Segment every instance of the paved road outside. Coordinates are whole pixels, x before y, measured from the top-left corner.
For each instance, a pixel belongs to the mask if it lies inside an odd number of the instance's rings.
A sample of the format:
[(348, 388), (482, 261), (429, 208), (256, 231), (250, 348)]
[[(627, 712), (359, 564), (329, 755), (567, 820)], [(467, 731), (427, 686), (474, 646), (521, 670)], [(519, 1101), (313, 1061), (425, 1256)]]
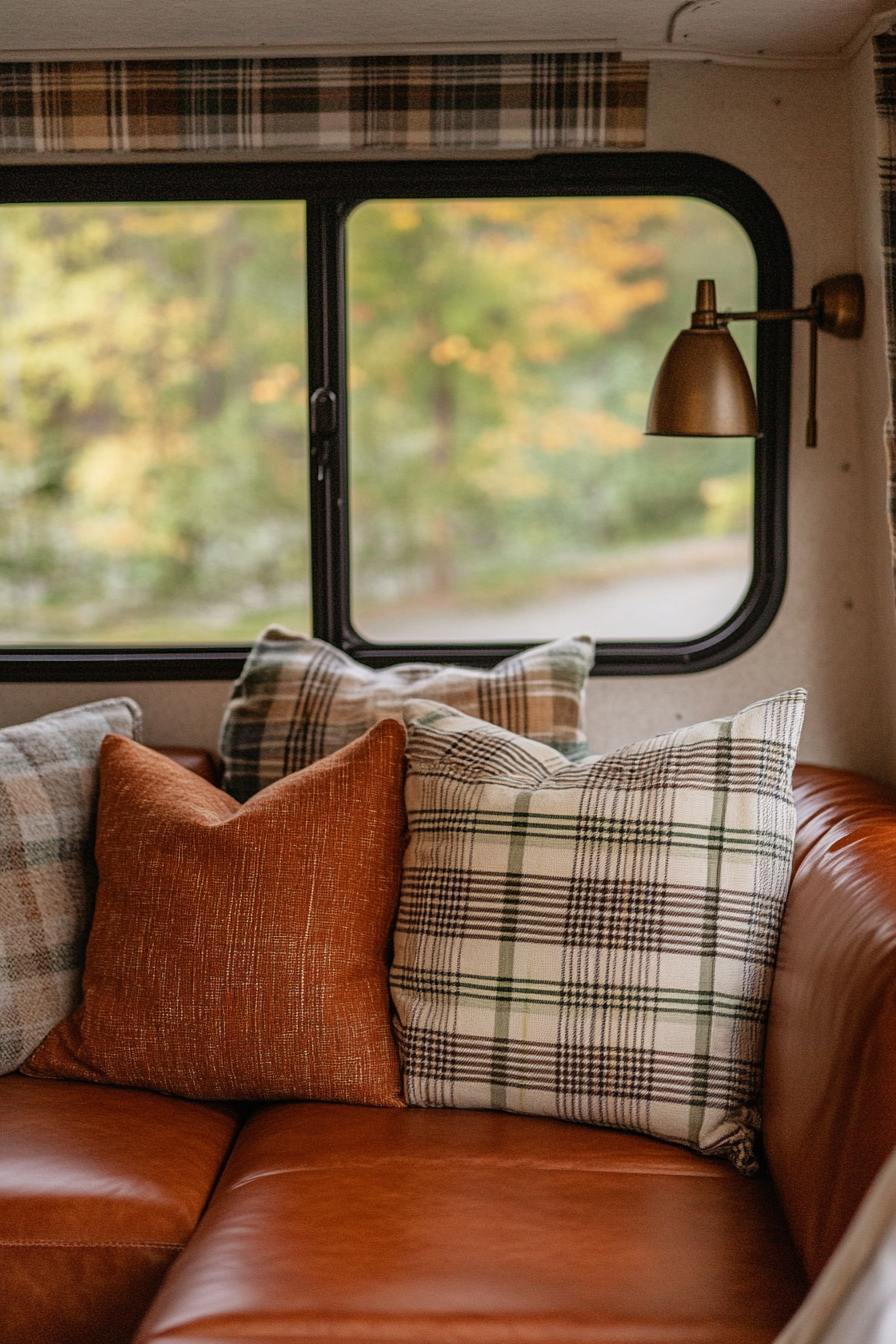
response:
[(637, 575), (589, 587), (578, 586), (532, 602), (495, 610), (415, 607), (413, 611), (371, 613), (367, 620), (360, 613), (356, 621), (360, 632), (376, 642), (431, 642), (435, 643), (521, 641), (540, 641), (566, 634), (585, 632), (600, 640), (690, 639), (716, 627), (738, 606), (751, 576), (746, 562), (691, 570), (674, 568), (669, 572)]

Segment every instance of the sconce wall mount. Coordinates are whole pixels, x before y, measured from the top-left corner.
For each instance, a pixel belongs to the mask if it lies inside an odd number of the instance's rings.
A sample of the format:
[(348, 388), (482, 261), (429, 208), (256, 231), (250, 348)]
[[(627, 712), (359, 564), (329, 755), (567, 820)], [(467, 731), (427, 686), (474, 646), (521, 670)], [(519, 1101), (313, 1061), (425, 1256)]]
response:
[(816, 447), (817, 334), (819, 330), (843, 339), (858, 339), (864, 328), (864, 284), (860, 274), (845, 274), (826, 279), (813, 287), (810, 304), (805, 308), (718, 313), (714, 280), (698, 280), (696, 304), (690, 328), (680, 333), (667, 354), (655, 382), (648, 415), (647, 434), (696, 437), (760, 437), (758, 413), (749, 375), (739, 350), (727, 328), (731, 321), (808, 321), (810, 325), (809, 408), (806, 430), (806, 447)]

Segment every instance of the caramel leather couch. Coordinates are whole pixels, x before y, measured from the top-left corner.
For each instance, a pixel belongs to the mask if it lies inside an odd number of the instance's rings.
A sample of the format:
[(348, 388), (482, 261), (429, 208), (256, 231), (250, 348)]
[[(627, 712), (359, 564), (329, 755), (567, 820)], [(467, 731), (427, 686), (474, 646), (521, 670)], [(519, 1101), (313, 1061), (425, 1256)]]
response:
[[(499, 1113), (426, 1110), (401, 1111), (307, 1103), (242, 1108), (194, 1103), (138, 1091), (12, 1075), (0, 1079), (0, 1342), (8, 1344), (138, 1344), (353, 1341), (357, 1344), (757, 1344), (774, 1338), (823, 1266), (896, 1139), (896, 795), (854, 774), (802, 766), (795, 775), (799, 822), (795, 867), (776, 971), (765, 1069), (764, 1124), (768, 1177), (746, 1179), (726, 1163), (639, 1136)], [(208, 773), (208, 763), (184, 755), (183, 762)]]

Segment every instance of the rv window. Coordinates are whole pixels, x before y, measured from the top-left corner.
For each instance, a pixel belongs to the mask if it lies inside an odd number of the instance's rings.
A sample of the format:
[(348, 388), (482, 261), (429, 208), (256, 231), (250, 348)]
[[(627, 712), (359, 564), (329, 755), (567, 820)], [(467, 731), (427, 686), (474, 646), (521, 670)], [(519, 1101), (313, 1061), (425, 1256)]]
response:
[[(540, 640), (583, 629), (600, 641), (688, 640), (718, 628), (740, 605), (752, 578), (753, 440), (650, 440), (643, 432), (652, 381), (667, 348), (689, 317), (696, 274), (714, 275), (726, 302), (740, 311), (756, 307), (756, 258), (745, 231), (729, 214), (704, 201), (667, 197), (491, 199), (369, 201), (352, 212), (347, 225), (348, 295), (350, 529), (353, 624), (370, 641), (443, 643)], [(755, 326), (743, 323), (733, 331), (752, 370), (755, 365)]]
[(414, 657), (487, 664), (528, 643), (585, 630), (598, 640), (597, 672), (685, 671), (734, 657), (768, 627), (784, 588), (789, 332), (733, 328), (758, 387), (763, 440), (650, 440), (642, 432), (652, 380), (671, 339), (688, 322), (696, 278), (714, 275), (723, 307), (780, 306), (790, 301), (790, 252), (778, 214), (757, 185), (726, 165), (688, 155), (615, 154), (493, 163), (194, 165), (10, 170), (0, 225), (0, 671), (2, 679), (233, 676), (256, 632), (271, 620), (319, 634), (373, 665)]

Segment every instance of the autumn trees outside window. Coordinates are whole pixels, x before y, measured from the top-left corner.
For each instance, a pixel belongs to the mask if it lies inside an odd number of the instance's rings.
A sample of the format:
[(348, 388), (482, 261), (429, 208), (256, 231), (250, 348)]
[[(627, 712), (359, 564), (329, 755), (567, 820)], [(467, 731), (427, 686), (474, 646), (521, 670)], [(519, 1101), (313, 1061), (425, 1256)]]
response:
[[(485, 164), (226, 165), (149, 171), (105, 169), (98, 200), (72, 169), (58, 172), (15, 169), (8, 203), (0, 205), (0, 676), (97, 676), (97, 663), (131, 664), (131, 675), (233, 675), (252, 637), (270, 620), (321, 634), (373, 663), (424, 655), (485, 662), (523, 644), (585, 629), (603, 644), (604, 670), (684, 670), (728, 657), (768, 625), (783, 586), (787, 344), (755, 350), (756, 329), (745, 326), (743, 352), (757, 374), (765, 440), (649, 440), (642, 432), (652, 378), (672, 337), (688, 321), (695, 277), (713, 274), (725, 307), (785, 302), (790, 281), (786, 234), (768, 197), (736, 171), (685, 155), (616, 154)], [(320, 386), (335, 407), (331, 426), (309, 425), (308, 396)]]
[(304, 203), (197, 203), (9, 206), (0, 211), (0, 635), (3, 645), (81, 642), (105, 644), (247, 641), (269, 619), (308, 624)]
[[(704, 634), (731, 614), (748, 588), (751, 577), (753, 446), (751, 441), (652, 442), (642, 434), (652, 380), (666, 349), (688, 316), (695, 270), (708, 267), (732, 304), (755, 304), (755, 257), (745, 232), (731, 216), (707, 202), (667, 197), (367, 201), (352, 212), (347, 222), (352, 613), (359, 632), (384, 642), (418, 639), (424, 627), (433, 642), (456, 643), (498, 632), (510, 639), (543, 639), (580, 626), (600, 639), (678, 638)], [(747, 328), (745, 354), (754, 363), (753, 331)]]

